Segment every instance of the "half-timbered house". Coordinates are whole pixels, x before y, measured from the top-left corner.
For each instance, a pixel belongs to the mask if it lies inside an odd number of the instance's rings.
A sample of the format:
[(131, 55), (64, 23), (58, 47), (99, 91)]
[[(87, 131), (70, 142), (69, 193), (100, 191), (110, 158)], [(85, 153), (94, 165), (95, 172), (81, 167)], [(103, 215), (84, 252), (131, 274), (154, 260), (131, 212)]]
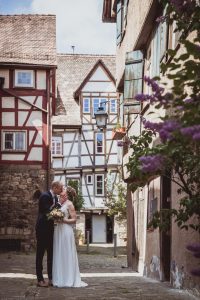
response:
[(55, 16), (51, 15), (2, 15), (0, 18), (0, 137), (1, 141), (0, 160), (0, 190), (1, 194), (0, 205), (0, 243), (2, 247), (20, 248), (20, 244), (29, 245), (34, 244), (34, 228), (37, 206), (32, 197), (36, 188), (45, 189), (49, 186), (50, 178), (50, 167), (51, 115), (55, 105), (55, 81), (56, 59), (56, 41)]
[[(74, 180), (78, 181), (82, 195), (84, 199), (84, 208), (81, 215), (83, 236), (88, 230), (90, 233), (90, 242), (94, 243), (103, 242), (113, 242), (114, 222), (107, 214), (107, 210), (105, 205), (106, 191), (106, 180), (110, 181), (111, 185), (118, 180), (119, 168), (121, 164), (119, 153), (116, 140), (112, 140), (112, 130), (119, 120), (120, 116), (119, 111), (119, 102), (116, 91), (115, 84), (115, 56), (103, 55), (60, 54), (57, 58), (58, 63), (57, 78), (58, 87), (57, 92), (57, 116), (53, 116), (52, 158), (52, 162), (55, 173), (55, 178), (62, 181), (67, 185), (69, 180)], [(107, 127), (101, 131), (97, 128), (94, 115), (100, 105), (104, 106), (108, 114), (108, 118)], [(119, 231), (119, 243), (122, 239)]]
[[(175, 22), (168, 24), (161, 2), (156, 0), (137, 0), (133, 1), (123, 0), (104, 0), (102, 17), (104, 22), (116, 22), (116, 30), (117, 34), (116, 45), (116, 86), (121, 95), (124, 108), (124, 124), (127, 128), (127, 137), (139, 136), (144, 128), (143, 119), (153, 122), (160, 122), (163, 116), (172, 113), (162, 108), (156, 109), (144, 100), (142, 104), (136, 100), (136, 95), (141, 93), (150, 94), (151, 90), (144, 80), (144, 75), (153, 78), (161, 76), (167, 90), (173, 93), (172, 84), (166, 74), (161, 72), (160, 63), (167, 66), (173, 61), (173, 57), (167, 50), (171, 49), (176, 52), (178, 56), (186, 52), (179, 40), (180, 35)], [(192, 293), (199, 294), (200, 281), (198, 277), (192, 275), (191, 270), (196, 266), (196, 259), (186, 252), (186, 246), (194, 243), (199, 242), (199, 233), (194, 231), (190, 228), (186, 230), (179, 228), (173, 218), (169, 221), (169, 227), (167, 232), (153, 227), (149, 228), (148, 225), (156, 211), (172, 209), (177, 209), (183, 196), (179, 192), (177, 183), (170, 179), (170, 175), (153, 177), (149, 177), (145, 185), (138, 183), (137, 175), (132, 177), (125, 166), (124, 171), (124, 180), (127, 184), (127, 243), (128, 265), (148, 277), (163, 281), (170, 281), (173, 287), (193, 289)], [(132, 147), (123, 157), (124, 167), (132, 153)], [(194, 43), (194, 33), (186, 37)], [(134, 183), (138, 188), (132, 189), (130, 183)], [(156, 136), (153, 143), (160, 143)], [(173, 74), (174, 70), (169, 70), (169, 74)], [(162, 17), (163, 21), (157, 22)]]

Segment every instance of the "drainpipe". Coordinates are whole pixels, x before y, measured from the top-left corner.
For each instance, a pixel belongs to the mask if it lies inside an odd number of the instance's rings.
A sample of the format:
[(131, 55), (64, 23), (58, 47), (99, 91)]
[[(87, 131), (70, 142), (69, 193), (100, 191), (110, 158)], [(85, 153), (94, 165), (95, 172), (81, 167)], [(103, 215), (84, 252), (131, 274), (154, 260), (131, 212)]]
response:
[(55, 72), (54, 70), (50, 70), (50, 72), (47, 77), (47, 101), (48, 109), (47, 107), (48, 113), (47, 119), (48, 133), (48, 138), (47, 155), (47, 181), (46, 188), (47, 190), (50, 188), (51, 178), (51, 145), (52, 129), (51, 116), (52, 118), (51, 99), (52, 99), (50, 93), (51, 83), (50, 85), (50, 80), (54, 75), (55, 77)]

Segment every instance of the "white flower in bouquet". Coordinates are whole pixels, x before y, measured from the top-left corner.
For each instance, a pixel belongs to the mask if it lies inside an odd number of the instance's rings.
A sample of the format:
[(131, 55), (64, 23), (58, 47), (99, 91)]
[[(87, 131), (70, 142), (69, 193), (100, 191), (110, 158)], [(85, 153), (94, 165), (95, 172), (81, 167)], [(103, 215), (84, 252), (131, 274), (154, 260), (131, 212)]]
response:
[(58, 208), (53, 208), (51, 212), (47, 214), (47, 218), (48, 220), (52, 220), (56, 222), (57, 221), (62, 221), (65, 215), (64, 212), (63, 212)]

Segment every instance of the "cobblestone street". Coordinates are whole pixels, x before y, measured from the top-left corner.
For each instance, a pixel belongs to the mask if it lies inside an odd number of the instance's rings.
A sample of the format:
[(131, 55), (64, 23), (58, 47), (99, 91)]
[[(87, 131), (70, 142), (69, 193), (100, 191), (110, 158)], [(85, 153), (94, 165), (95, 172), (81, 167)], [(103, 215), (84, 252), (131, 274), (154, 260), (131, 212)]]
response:
[[(90, 247), (89, 255), (86, 252), (86, 246), (79, 247), (79, 260), (82, 279), (89, 284), (87, 288), (57, 288), (53, 287), (47, 288), (39, 288), (36, 286), (35, 271), (35, 253), (26, 254), (10, 252), (0, 254), (1, 267), (0, 274), (0, 300), (19, 300), (26, 299), (30, 300), (37, 299), (67, 300), (74, 299), (74, 300), (97, 299), (105, 300), (110, 299), (117, 300), (124, 299), (147, 300), (160, 299), (164, 300), (173, 299), (181, 299), (186, 300), (199, 299), (184, 291), (172, 289), (168, 283), (163, 283), (141, 277), (138, 273), (133, 272), (126, 268), (126, 262), (125, 249), (118, 250), (117, 254), (117, 258), (113, 258), (113, 249), (105, 247)], [(44, 273), (47, 273), (45, 268)]]

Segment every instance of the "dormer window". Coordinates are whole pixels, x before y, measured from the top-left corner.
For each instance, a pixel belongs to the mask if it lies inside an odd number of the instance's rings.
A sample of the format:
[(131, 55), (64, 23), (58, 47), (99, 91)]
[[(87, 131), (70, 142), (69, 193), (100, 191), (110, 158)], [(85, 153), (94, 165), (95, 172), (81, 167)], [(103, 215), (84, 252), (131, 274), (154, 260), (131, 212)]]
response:
[(32, 70), (15, 70), (15, 87), (26, 87), (33, 88), (35, 85), (34, 75), (34, 71)]

